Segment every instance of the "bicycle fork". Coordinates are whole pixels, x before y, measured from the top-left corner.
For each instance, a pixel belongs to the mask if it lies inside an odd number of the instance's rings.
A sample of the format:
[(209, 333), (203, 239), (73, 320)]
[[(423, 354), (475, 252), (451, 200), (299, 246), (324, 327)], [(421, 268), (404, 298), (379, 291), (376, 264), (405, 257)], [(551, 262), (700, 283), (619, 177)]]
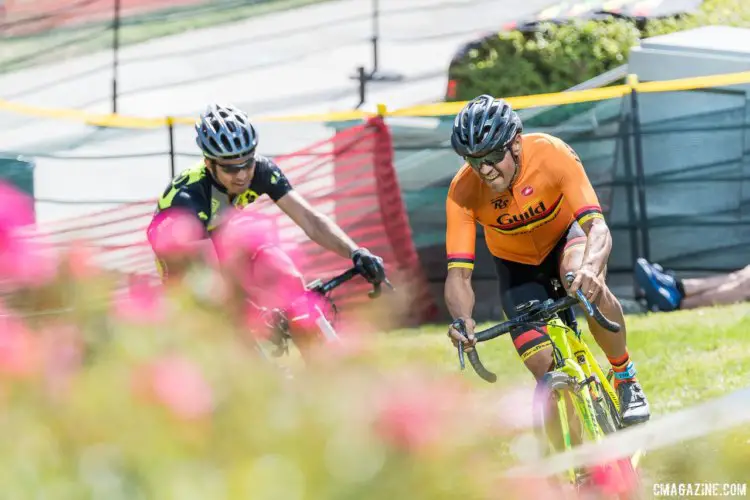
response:
[(583, 424), (591, 439), (598, 441), (601, 436), (601, 431), (594, 417), (596, 415), (593, 403), (593, 397), (595, 397), (590, 385), (592, 377), (587, 378), (581, 366), (569, 359), (566, 359), (562, 371), (569, 375), (577, 383), (572, 388), (576, 398), (576, 403), (579, 407), (579, 413), (583, 418)]
[(313, 304), (312, 311), (296, 316), (290, 319), (290, 323), (309, 322), (311, 314), (315, 317), (314, 323), (322, 334), (324, 338), (327, 342), (337, 342), (340, 340), (332, 325), (325, 316), (319, 306)]
[(300, 324), (305, 328), (310, 328), (314, 325), (321, 334), (327, 343), (339, 342), (340, 339), (332, 325), (325, 315), (321, 307), (316, 301), (316, 294), (309, 292), (299, 299), (291, 307), (292, 312), (297, 312), (296, 316), (289, 319), (289, 324)]

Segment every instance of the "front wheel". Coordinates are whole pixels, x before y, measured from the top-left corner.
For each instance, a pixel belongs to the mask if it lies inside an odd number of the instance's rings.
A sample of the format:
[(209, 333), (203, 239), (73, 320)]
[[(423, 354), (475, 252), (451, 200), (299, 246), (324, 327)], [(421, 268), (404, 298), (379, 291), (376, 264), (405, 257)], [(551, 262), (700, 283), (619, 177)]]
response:
[(621, 428), (619, 413), (609, 394), (604, 389), (601, 383), (598, 380), (591, 383), (595, 386), (595, 392), (596, 396), (592, 398), (596, 414), (596, 420), (605, 435), (614, 433)]
[[(581, 385), (576, 379), (561, 371), (553, 371), (546, 374), (537, 385), (534, 400), (534, 427), (539, 438), (542, 450), (546, 454), (552, 451), (565, 452), (582, 443), (583, 440), (598, 441), (606, 434), (617, 431), (616, 416), (611, 413), (612, 408), (607, 405), (608, 397), (598, 400), (592, 396), (591, 386), (585, 384)], [(564, 472), (567, 481), (577, 488), (589, 485), (592, 479), (590, 470), (586, 467), (572, 467)], [(599, 394), (607, 394), (602, 390), (598, 390)]]
[[(575, 433), (571, 431), (571, 423), (568, 417), (568, 404), (573, 404), (574, 398), (573, 389), (576, 384), (575, 379), (560, 371), (553, 371), (545, 374), (543, 378), (538, 382), (535, 390), (533, 402), (533, 421), (534, 429), (538, 439), (541, 455), (548, 455), (556, 451), (563, 452), (570, 450), (574, 445), (574, 435), (580, 438), (582, 429), (580, 423), (574, 421)], [(573, 486), (578, 484), (581, 471), (571, 468), (565, 472), (566, 478)]]

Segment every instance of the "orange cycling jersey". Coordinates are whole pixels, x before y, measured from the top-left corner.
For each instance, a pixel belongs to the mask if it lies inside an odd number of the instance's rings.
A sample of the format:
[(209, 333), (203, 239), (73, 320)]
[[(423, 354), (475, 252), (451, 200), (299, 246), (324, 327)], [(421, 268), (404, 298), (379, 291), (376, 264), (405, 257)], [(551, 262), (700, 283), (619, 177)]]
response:
[(475, 251), (476, 221), (484, 227), (486, 245), (493, 255), (502, 259), (532, 265), (539, 265), (552, 250), (575, 220), (581, 225), (590, 220), (603, 217), (599, 202), (577, 155), (563, 140), (541, 133), (532, 133), (521, 136), (520, 170), (511, 190), (501, 193), (493, 192), (472, 169), (468, 164), (464, 165), (455, 176), (450, 186), (446, 203), (447, 226), (446, 243), (449, 269), (455, 267), (473, 268)]

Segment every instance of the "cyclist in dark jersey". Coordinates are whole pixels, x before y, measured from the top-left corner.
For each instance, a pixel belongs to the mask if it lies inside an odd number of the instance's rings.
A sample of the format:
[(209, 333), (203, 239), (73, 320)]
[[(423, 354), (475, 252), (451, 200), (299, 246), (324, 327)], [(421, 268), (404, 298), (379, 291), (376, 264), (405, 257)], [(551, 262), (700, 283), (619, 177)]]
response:
[[(176, 176), (160, 197), (155, 215), (147, 231), (149, 241), (156, 254), (160, 273), (165, 280), (176, 268), (170, 267), (170, 256), (161, 252), (157, 241), (174, 227), (172, 214), (186, 213), (200, 221), (203, 231), (198, 246), (213, 239), (215, 232), (232, 213), (243, 209), (263, 195), (269, 196), (313, 241), (345, 258), (350, 259), (368, 281), (375, 283), (385, 280), (385, 273), (382, 259), (359, 246), (332, 220), (312, 207), (292, 186), (281, 170), (272, 160), (257, 154), (258, 136), (246, 113), (235, 107), (212, 104), (206, 110), (195, 125), (196, 141), (205, 156), (202, 162)], [(251, 250), (248, 265), (261, 267), (266, 271), (271, 268), (278, 276), (277, 282), (297, 289), (289, 292), (304, 294), (304, 284), (301, 274), (282, 250), (272, 245), (264, 245)]]

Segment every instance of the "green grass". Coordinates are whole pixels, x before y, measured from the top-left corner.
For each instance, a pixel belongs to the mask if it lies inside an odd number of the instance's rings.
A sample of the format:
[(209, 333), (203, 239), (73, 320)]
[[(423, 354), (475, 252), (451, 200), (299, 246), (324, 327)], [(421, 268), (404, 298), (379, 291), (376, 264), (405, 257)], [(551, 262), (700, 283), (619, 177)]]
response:
[[(750, 373), (750, 303), (731, 306), (626, 317), (628, 349), (638, 369), (638, 375), (649, 399), (653, 417), (663, 415), (747, 387)], [(642, 463), (647, 477), (654, 481), (676, 480), (687, 477), (701, 477), (706, 481), (740, 480), (747, 471), (736, 464), (750, 461), (750, 430), (734, 429), (647, 454)], [(430, 326), (417, 329), (396, 331), (386, 335), (379, 342), (380, 362), (384, 369), (415, 363), (433, 366), (434, 370), (472, 379), (478, 391), (485, 391), (489, 398), (497, 388), (480, 380), (467, 365), (466, 373), (460, 374), (455, 350), (447, 339), (445, 326)], [(486, 367), (498, 374), (497, 387), (519, 386), (532, 391), (534, 386), (533, 380), (518, 358), (509, 338), (502, 337), (494, 341), (480, 345), (479, 350)], [(488, 443), (496, 448), (499, 464), (508, 465), (516, 461), (510, 451), (511, 441), (501, 439)], [(706, 464), (695, 457), (711, 457), (708, 462), (726, 460), (719, 474), (704, 470)], [(605, 357), (587, 331), (584, 336), (603, 367), (607, 366)], [(743, 461), (731, 460), (737, 456), (748, 457)]]
[[(212, 4), (184, 7), (124, 18), (120, 30), (120, 43), (121, 47), (192, 30), (236, 22), (253, 17), (296, 8), (322, 2), (328, 0), (270, 0), (262, 3), (235, 2), (235, 6), (220, 5), (212, 7)], [(33, 36), (0, 38), (0, 71), (7, 72), (87, 54), (92, 52), (111, 49), (113, 42), (113, 32), (108, 22), (72, 28), (65, 28)]]
[[(628, 350), (638, 369), (638, 375), (650, 399), (653, 414), (667, 413), (747, 386), (750, 369), (750, 305), (740, 305), (670, 313), (626, 316)], [(446, 327), (441, 325), (390, 332), (380, 340), (382, 363), (387, 366), (418, 362), (431, 364), (438, 370), (459, 372), (457, 356), (446, 336)], [(499, 375), (498, 385), (519, 383), (533, 387), (530, 376), (520, 361), (509, 339), (505, 337), (480, 345), (479, 351), (486, 366)], [(583, 335), (602, 366), (607, 366), (606, 359), (587, 330)], [(465, 376), (476, 378), (479, 388), (490, 385), (478, 379), (468, 367)], [(485, 323), (477, 328), (491, 326)], [(585, 322), (579, 321), (586, 331)]]
[[(15, 290), (0, 305), (1, 310), (47, 311), (67, 305), (73, 313), (0, 318), (0, 405), (0, 442), (0, 480), (5, 498), (86, 498), (92, 493), (109, 498), (356, 498), (361, 500), (460, 498), (541, 498), (529, 492), (540, 480), (503, 481), (504, 471), (533, 449), (530, 425), (532, 380), (506, 337), (480, 347), (485, 364), (499, 375), (498, 384), (486, 384), (469, 370), (461, 374), (444, 325), (367, 336), (343, 352), (324, 349), (318, 362), (297, 371), (296, 379), (287, 382), (246, 348), (244, 314), (239, 336), (232, 309), (244, 310), (244, 295), (205, 294), (214, 289), (209, 270), (167, 290), (133, 287), (113, 304), (100, 300), (121, 278), (91, 271), (78, 258), (63, 261), (54, 280), (37, 288)], [(750, 304), (627, 318), (629, 345), (657, 417), (745, 386), (750, 360)], [(750, 461), (750, 430), (735, 427), (648, 453), (642, 463), (646, 494), (655, 482), (745, 482)], [(107, 476), (108, 494), (90, 479)], [(299, 363), (298, 355), (293, 357), (279, 362)], [(382, 299), (373, 308), (390, 306)]]

